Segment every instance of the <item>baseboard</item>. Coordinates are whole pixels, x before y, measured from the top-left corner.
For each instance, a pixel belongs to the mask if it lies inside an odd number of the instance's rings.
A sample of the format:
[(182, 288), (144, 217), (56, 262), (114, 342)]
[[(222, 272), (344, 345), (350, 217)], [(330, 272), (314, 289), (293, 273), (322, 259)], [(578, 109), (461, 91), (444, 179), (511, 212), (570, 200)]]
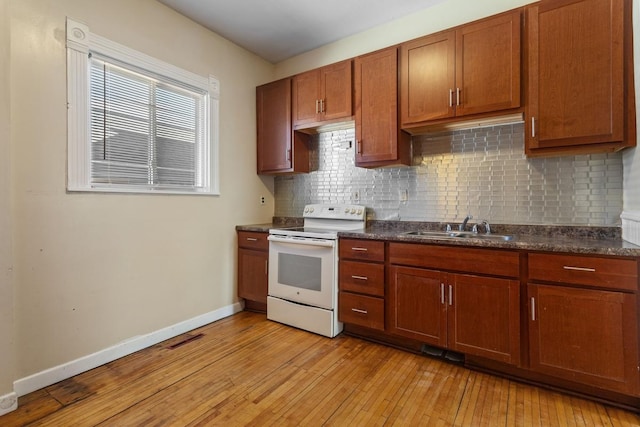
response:
[[(14, 394), (22, 396), (115, 360), (163, 341), (232, 315), (242, 310), (242, 304), (235, 303), (218, 309), (145, 335), (135, 337), (97, 352), (20, 379), (14, 382)], [(0, 400), (0, 410), (2, 409)]]
[(626, 211), (621, 214), (622, 226), (622, 238), (627, 241), (636, 245), (640, 245), (640, 212)]
[(17, 409), (17, 395), (15, 392), (11, 392), (0, 397), (0, 416), (1, 416)]

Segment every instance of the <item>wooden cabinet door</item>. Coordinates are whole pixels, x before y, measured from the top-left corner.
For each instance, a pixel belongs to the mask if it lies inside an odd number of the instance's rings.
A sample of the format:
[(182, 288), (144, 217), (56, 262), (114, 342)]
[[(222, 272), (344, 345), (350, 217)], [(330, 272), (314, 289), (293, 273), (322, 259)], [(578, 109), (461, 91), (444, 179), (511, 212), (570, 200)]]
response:
[(291, 170), (293, 166), (291, 153), (292, 143), (291, 110), (291, 79), (284, 79), (257, 87), (256, 91), (257, 111), (257, 173), (267, 173), (277, 171), (286, 171)]
[(444, 118), (453, 117), (455, 113), (454, 105), (455, 71), (455, 31), (450, 31), (424, 37), (405, 43), (401, 47), (401, 121), (403, 126), (409, 124)]
[(624, 141), (624, 37), (623, 0), (564, 0), (543, 2), (527, 10), (529, 80), (528, 85), (529, 94), (526, 129), (526, 144), (528, 153), (536, 149)]
[(245, 299), (266, 304), (267, 300), (268, 286), (268, 252), (251, 250), (242, 248), (238, 248), (238, 296)]
[(352, 74), (352, 60), (340, 62), (293, 76), (293, 124), (295, 129), (302, 129), (325, 121), (351, 117), (353, 113)]
[(376, 166), (387, 163), (394, 163), (400, 160), (406, 164), (410, 163), (410, 155), (402, 159), (404, 152), (410, 150), (410, 142), (399, 136), (398, 115), (398, 78), (397, 74), (398, 66), (398, 49), (394, 47), (355, 59), (354, 91), (356, 103), (355, 120), (356, 146), (356, 165), (361, 167)]
[(456, 32), (456, 89), (455, 100), (456, 116), (474, 114), (516, 108), (520, 106), (521, 83), (521, 14), (519, 10), (511, 13), (464, 26)]
[(447, 310), (444, 292), (446, 275), (438, 271), (397, 266), (391, 266), (390, 274), (389, 292), (387, 296), (387, 326), (386, 330), (392, 333), (417, 340), (429, 344), (445, 348), (447, 343)]
[(293, 124), (295, 128), (305, 124), (317, 122), (320, 111), (320, 70), (316, 69), (297, 75), (293, 78)]
[(547, 374), (573, 381), (620, 392), (637, 394), (638, 389), (638, 335), (636, 307), (636, 295), (629, 293), (576, 288), (561, 286), (528, 284), (529, 308), (530, 363), (532, 369)]
[(320, 69), (320, 110), (321, 114), (320, 119), (323, 121), (350, 117), (353, 113), (352, 74), (352, 61), (348, 60), (327, 66)]
[(448, 347), (453, 350), (512, 364), (519, 364), (520, 358), (520, 302), (519, 281), (459, 274), (449, 274), (447, 287), (448, 321)]

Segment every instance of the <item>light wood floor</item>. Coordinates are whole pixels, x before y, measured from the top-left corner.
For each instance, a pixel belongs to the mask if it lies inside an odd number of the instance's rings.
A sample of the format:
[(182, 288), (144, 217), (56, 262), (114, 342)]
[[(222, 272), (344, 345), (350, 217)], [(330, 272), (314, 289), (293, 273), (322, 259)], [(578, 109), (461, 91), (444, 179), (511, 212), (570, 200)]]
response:
[(640, 418), (635, 414), (611, 407), (468, 370), (462, 367), (345, 336), (329, 339), (267, 321), (264, 315), (243, 312), (20, 398), (18, 410), (0, 418), (0, 426), (28, 425), (47, 426), (148, 426), (325, 425), (374, 426), (379, 425), (466, 426), (639, 426)]

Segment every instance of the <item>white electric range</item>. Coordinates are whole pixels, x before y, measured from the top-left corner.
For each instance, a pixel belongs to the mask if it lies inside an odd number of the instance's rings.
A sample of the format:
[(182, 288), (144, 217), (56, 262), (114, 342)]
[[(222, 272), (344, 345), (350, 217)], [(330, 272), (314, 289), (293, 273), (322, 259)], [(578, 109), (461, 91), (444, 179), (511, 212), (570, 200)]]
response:
[(282, 323), (329, 337), (334, 337), (342, 331), (342, 324), (338, 320), (337, 306), (338, 290), (338, 232), (343, 231), (355, 231), (364, 230), (366, 225), (366, 208), (358, 205), (339, 205), (314, 204), (305, 206), (303, 213), (304, 227), (276, 228), (269, 230), (269, 267), (267, 310), (267, 318)]

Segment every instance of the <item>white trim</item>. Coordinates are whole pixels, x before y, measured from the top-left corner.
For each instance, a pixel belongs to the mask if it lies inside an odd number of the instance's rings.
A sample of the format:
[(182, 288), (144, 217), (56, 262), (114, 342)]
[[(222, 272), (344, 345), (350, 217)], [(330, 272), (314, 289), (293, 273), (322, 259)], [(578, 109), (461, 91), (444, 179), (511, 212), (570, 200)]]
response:
[(232, 315), (242, 310), (241, 303), (235, 303), (218, 309), (145, 335), (135, 337), (97, 352), (48, 369), (18, 380), (14, 382), (14, 389), (17, 396), (22, 396), (115, 360), (163, 341)]
[[(150, 194), (219, 195), (219, 124), (220, 82), (214, 75), (202, 76), (165, 62), (92, 33), (87, 25), (66, 17), (67, 74), (67, 129), (68, 133), (67, 160), (67, 190), (71, 192), (117, 192)], [(91, 185), (90, 156), (90, 147), (88, 143), (90, 139), (89, 119), (90, 111), (90, 95), (88, 90), (89, 70), (88, 55), (90, 51), (140, 68), (155, 74), (168, 77), (200, 89), (208, 93), (209, 130), (205, 137), (209, 143), (204, 145), (203, 169), (204, 173), (202, 187), (193, 191), (179, 189), (175, 190), (167, 188), (148, 189), (143, 186), (119, 186)]]
[(621, 215), (622, 225), (622, 238), (627, 241), (636, 245), (640, 245), (640, 212), (636, 211), (635, 212), (629, 211), (623, 211)]
[(18, 405), (17, 400), (17, 395), (15, 392), (11, 392), (0, 397), (0, 416), (4, 415), (17, 409)]

